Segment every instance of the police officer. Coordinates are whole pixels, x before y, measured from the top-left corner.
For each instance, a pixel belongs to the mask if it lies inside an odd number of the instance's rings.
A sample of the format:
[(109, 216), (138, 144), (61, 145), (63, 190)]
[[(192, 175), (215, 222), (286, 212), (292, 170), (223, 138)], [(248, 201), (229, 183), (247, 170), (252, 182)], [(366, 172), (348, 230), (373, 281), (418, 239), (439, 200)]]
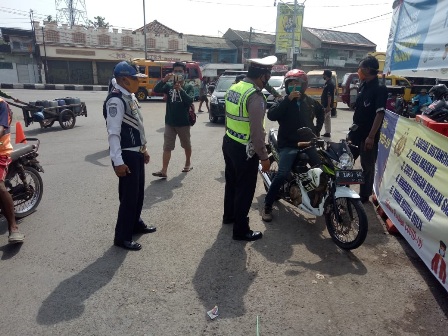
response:
[(249, 226), (249, 220), (248, 215), (255, 191), (256, 185), (259, 161), (261, 161), (262, 170), (266, 172), (270, 167), (270, 163), (265, 145), (264, 119), (267, 103), (262, 91), (270, 78), (272, 67), (277, 60), (276, 56), (269, 56), (262, 59), (250, 59), (247, 77), (230, 87), (227, 93), (225, 102), (226, 110), (226, 133), (223, 139), (222, 147), (225, 163), (225, 177), (226, 181), (225, 188), (223, 224), (233, 224), (233, 240), (253, 241), (262, 238), (262, 233), (258, 231), (252, 231)]
[(141, 250), (141, 245), (132, 239), (132, 235), (137, 233), (144, 234), (156, 231), (155, 226), (147, 226), (140, 217), (144, 198), (145, 175), (144, 164), (149, 163), (150, 157), (146, 147), (146, 140), (142, 117), (136, 102), (132, 97), (132, 93), (137, 92), (139, 85), (138, 77), (147, 77), (139, 73), (135, 65), (129, 62), (124, 61), (117, 64), (114, 69), (114, 76), (116, 80), (103, 105), (103, 114), (106, 121), (110, 151), (110, 155), (115, 173), (119, 179), (119, 208), (115, 231), (114, 245), (130, 250)]

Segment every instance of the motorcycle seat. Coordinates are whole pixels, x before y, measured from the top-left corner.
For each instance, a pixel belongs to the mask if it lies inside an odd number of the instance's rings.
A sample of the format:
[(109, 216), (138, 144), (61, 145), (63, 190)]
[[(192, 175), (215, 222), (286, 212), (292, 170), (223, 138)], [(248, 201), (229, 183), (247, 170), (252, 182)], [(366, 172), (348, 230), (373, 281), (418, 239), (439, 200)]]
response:
[(35, 147), (35, 145), (31, 144), (17, 144), (13, 146), (13, 151), (11, 154), (11, 158), (13, 162), (22, 156), (29, 153), (30, 152), (34, 151)]

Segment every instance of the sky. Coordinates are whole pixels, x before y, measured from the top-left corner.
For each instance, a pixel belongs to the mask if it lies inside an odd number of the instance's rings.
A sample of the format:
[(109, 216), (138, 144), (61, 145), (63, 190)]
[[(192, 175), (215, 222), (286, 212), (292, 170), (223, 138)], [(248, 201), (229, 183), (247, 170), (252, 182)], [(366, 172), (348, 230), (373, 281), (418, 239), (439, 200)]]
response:
[[(144, 25), (143, 4), (145, 4), (146, 23), (156, 20), (174, 30), (180, 33), (213, 36), (221, 36), (230, 28), (238, 30), (249, 31), (252, 26), (254, 32), (275, 34), (277, 8), (273, 4), (281, 2), (294, 3), (294, 1), (256, 0), (167, 0), (160, 1), (148, 0), (127, 0), (122, 2), (115, 0), (72, 0), (78, 9), (82, 9), (81, 3), (85, 4), (88, 19), (92, 21), (95, 16), (104, 17), (111, 26), (118, 28), (135, 29)], [(392, 13), (392, 0), (342, 0), (338, 2), (333, 0), (298, 0), (299, 4), (303, 2), (305, 7), (304, 18), (304, 26), (308, 27), (358, 33), (377, 45), (377, 51), (386, 51)], [(36, 21), (41, 21), (49, 15), (56, 19), (56, 3), (62, 8), (67, 8), (68, 0), (0, 0), (0, 27), (31, 29), (29, 13), (31, 8)]]

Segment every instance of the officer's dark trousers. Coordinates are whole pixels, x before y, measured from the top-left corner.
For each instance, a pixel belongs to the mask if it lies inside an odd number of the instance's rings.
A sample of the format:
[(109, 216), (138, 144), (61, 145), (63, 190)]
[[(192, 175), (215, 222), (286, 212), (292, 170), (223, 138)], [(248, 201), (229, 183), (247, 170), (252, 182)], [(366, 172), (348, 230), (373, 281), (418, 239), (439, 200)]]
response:
[(144, 163), (144, 158), (143, 154), (139, 152), (123, 150), (122, 153), (123, 162), (128, 166), (131, 173), (123, 177), (119, 177), (119, 200), (120, 202), (117, 221), (115, 231), (115, 240), (122, 241), (131, 241), (133, 233), (139, 224), (143, 225), (140, 218), (144, 197), (145, 176)]
[(234, 219), (233, 232), (234, 235), (243, 235), (250, 230), (249, 226), (248, 213), (250, 209), (254, 195), (256, 186), (259, 160), (258, 156), (254, 155), (251, 159), (247, 160), (246, 147), (242, 144), (235, 141), (225, 135), (223, 140), (223, 144), (222, 148), (225, 162), (225, 178), (226, 182), (225, 186), (224, 207), (224, 219)]
[(363, 170), (364, 178), (365, 183), (360, 185), (360, 197), (370, 197), (372, 193), (374, 180), (376, 159), (377, 159), (378, 147), (378, 143), (376, 142), (371, 150), (365, 150), (364, 148), (365, 144), (363, 140), (359, 146), (360, 154), (360, 160), (361, 166)]

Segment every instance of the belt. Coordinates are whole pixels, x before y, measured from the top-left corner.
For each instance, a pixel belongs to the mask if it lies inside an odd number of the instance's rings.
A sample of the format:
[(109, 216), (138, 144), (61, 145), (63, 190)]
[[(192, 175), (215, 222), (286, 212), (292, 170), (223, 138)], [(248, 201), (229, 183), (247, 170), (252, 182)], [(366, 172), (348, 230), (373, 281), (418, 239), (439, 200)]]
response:
[(124, 150), (126, 150), (131, 151), (143, 153), (147, 151), (146, 145), (142, 145), (144, 146), (130, 147), (121, 149)]

